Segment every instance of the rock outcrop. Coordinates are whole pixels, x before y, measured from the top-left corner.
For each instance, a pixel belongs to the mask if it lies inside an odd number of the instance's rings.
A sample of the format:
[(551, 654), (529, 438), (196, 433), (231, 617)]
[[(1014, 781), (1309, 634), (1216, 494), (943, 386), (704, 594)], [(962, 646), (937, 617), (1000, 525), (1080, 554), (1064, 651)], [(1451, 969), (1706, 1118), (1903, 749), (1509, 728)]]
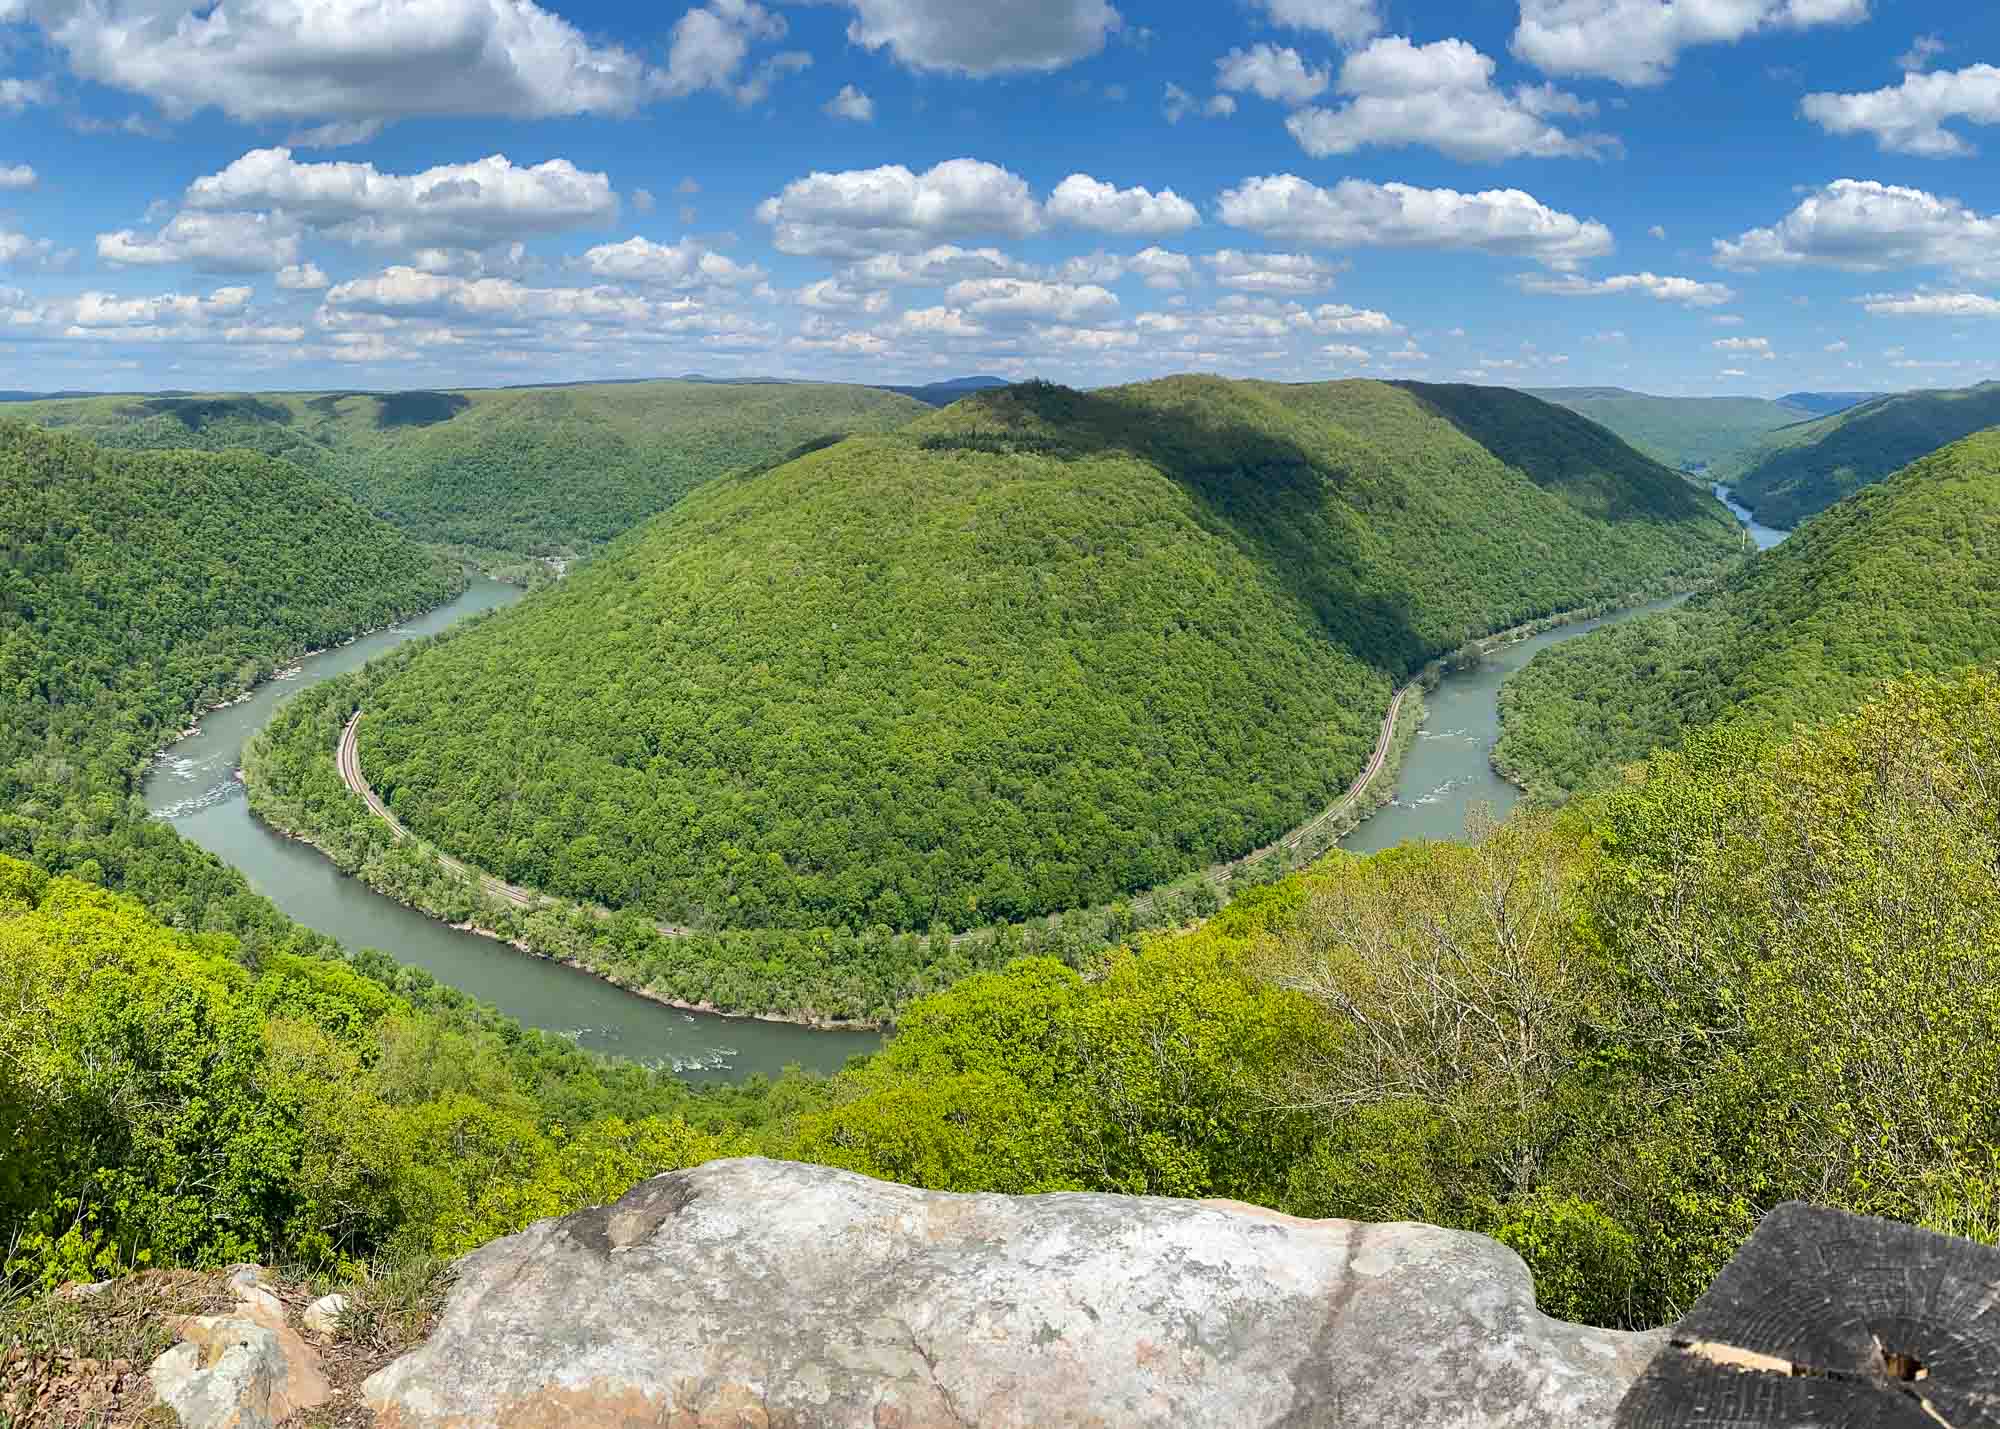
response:
[(840, 1426), (909, 1429), (949, 1426), (1295, 1425), (1568, 1429), (1605, 1426), (1660, 1339), (1567, 1325), (1538, 1313), (1527, 1268), (1510, 1250), (1482, 1236), (1419, 1225), (1300, 1220), (1233, 1203), (1079, 1194), (1018, 1197), (929, 1193), (820, 1167), (742, 1158), (647, 1180), (614, 1205), (544, 1222), (469, 1255), (430, 1342), (369, 1378), (363, 1390), (385, 1429), (485, 1425)]
[(270, 1429), (296, 1411), (325, 1404), (331, 1393), (317, 1354), (287, 1323), (283, 1303), (264, 1280), (258, 1267), (244, 1266), (233, 1271), (227, 1283), (238, 1299), (231, 1314), (187, 1317), (179, 1326), (181, 1342), (155, 1360), (149, 1371), (157, 1402), (171, 1408), (185, 1429)]

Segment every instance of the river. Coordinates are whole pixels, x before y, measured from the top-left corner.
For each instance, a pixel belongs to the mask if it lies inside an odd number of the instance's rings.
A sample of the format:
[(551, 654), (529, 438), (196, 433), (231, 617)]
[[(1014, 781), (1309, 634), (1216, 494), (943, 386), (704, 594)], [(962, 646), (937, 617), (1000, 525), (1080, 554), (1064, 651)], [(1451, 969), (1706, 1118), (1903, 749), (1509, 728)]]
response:
[(278, 834), (251, 815), (236, 772), (244, 742), (267, 723), (277, 702), (310, 685), (352, 670), (409, 638), (436, 633), (468, 616), (513, 603), (521, 590), (476, 577), (461, 598), (424, 616), (301, 661), (298, 674), (259, 685), (248, 700), (214, 711), (200, 721), (198, 732), (168, 748), (149, 772), (143, 787), (147, 806), (179, 832), (242, 871), (252, 886), (299, 922), (332, 936), (350, 948), (378, 947), (532, 1026), (568, 1035), (584, 1047), (676, 1069), (692, 1080), (738, 1079), (759, 1072), (774, 1076), (793, 1061), (813, 1071), (836, 1071), (850, 1054), (874, 1050), (880, 1039), (872, 1033), (817, 1031), (788, 1024), (687, 1013), (635, 996), (580, 971), (521, 953), (502, 943), (459, 931), (388, 899), (341, 873), (317, 850)]
[[(1523, 792), (1493, 771), (1490, 758), (1500, 733), (1498, 698), (1500, 686), (1544, 649), (1580, 637), (1601, 626), (1672, 607), (1686, 597), (1677, 597), (1557, 628), (1492, 651), (1475, 666), (1446, 675), (1436, 690), (1426, 694), (1426, 718), (1399, 772), (1394, 799), (1341, 841), (1341, 848), (1367, 854), (1412, 840), (1453, 840), (1464, 836), (1467, 816), (1475, 806), (1485, 805), (1498, 817), (1520, 801)], [(1727, 487), (1716, 485), (1714, 491), (1745, 528), (1759, 551), (1773, 547), (1791, 533), (1755, 524), (1748, 510), (1735, 503)]]
[(1759, 550), (1770, 549), (1784, 540), (1791, 533), (1787, 530), (1764, 526), (1756, 522), (1751, 511), (1734, 500), (1732, 488), (1719, 484), (1713, 484), (1712, 490), (1744, 527)]
[[(147, 806), (189, 838), (241, 870), (252, 885), (293, 918), (354, 948), (378, 947), (528, 1024), (571, 1037), (584, 1047), (672, 1068), (693, 1080), (732, 1080), (758, 1073), (774, 1076), (791, 1062), (821, 1072), (837, 1070), (848, 1056), (880, 1046), (873, 1033), (817, 1031), (789, 1024), (686, 1013), (625, 992), (591, 976), (445, 925), (373, 892), (309, 846), (283, 837), (252, 817), (236, 772), (244, 742), (268, 722), (275, 704), (304, 687), (356, 668), (405, 640), (438, 632), (466, 617), (515, 602), (521, 590), (476, 577), (461, 598), (414, 620), (309, 658), (244, 701), (208, 714), (195, 734), (166, 749), (144, 782)], [(1520, 791), (1493, 772), (1489, 757), (1499, 733), (1497, 695), (1502, 682), (1542, 650), (1611, 622), (1673, 605), (1669, 600), (1552, 630), (1496, 650), (1474, 667), (1449, 674), (1426, 698), (1427, 718), (1399, 772), (1394, 800), (1341, 841), (1349, 851), (1371, 852), (1412, 840), (1462, 838), (1469, 811), (1481, 804), (1502, 815), (1520, 799)], [(1743, 522), (1761, 550), (1788, 534), (1759, 526), (1719, 486), (1715, 492)]]

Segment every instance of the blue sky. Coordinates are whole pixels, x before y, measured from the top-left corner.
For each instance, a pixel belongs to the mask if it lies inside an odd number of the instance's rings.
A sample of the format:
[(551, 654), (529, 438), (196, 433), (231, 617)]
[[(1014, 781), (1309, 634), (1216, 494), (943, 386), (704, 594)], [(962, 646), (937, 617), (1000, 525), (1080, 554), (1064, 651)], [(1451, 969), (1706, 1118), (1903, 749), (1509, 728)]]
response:
[(983, 371), (1093, 385), (1191, 369), (1288, 380), (1373, 376), (1769, 395), (1800, 389), (1959, 386), (2000, 373), (2000, 165), (2000, 9), (1920, 0), (1031, 0), (711, 0), (690, 9), (549, 0), (0, 0), (0, 388), (400, 387), (711, 373), (901, 382)]

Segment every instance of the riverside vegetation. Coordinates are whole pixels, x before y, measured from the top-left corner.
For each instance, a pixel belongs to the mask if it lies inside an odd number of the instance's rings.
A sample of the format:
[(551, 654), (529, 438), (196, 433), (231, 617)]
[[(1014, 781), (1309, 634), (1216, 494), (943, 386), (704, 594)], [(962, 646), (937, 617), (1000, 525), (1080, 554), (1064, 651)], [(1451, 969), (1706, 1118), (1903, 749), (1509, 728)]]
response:
[(326, 762), (332, 720), (362, 706), (362, 769), (401, 820), (437, 847), (509, 881), (704, 931), (831, 928), (940, 939), (970, 929), (1114, 903), (1265, 843), (1333, 801), (1369, 759), (1393, 686), (1469, 639), (1552, 612), (1714, 575), (1741, 552), (1741, 536), (1717, 503), (1580, 418), (1513, 393), (1358, 382), (1298, 387), (1182, 378), (1090, 395), (1037, 385), (972, 397), (887, 437), (859, 438), (707, 486), (555, 587), (322, 697), (260, 746), (251, 776), (279, 802), (308, 759)]
[[(1494, 1233), (1528, 1258), (1547, 1311), (1612, 1325), (1660, 1324), (1685, 1309), (1769, 1206), (1795, 1196), (1992, 1240), (2000, 1236), (2000, 903), (1989, 873), (2000, 853), (2000, 680), (1987, 673), (1912, 678), (1868, 693), (1860, 710), (1784, 736), (1751, 727), (1698, 735), (1557, 812), (1524, 812), (1470, 845), (1414, 845), (1367, 858), (1339, 854), (1242, 897), (1202, 925), (1075, 960), (1026, 957), (915, 1001), (883, 1053), (842, 1073), (697, 1094), (662, 1074), (596, 1059), (495, 1017), (380, 953), (346, 954), (251, 896), (238, 876), (146, 819), (130, 798), (131, 767), (153, 736), (127, 732), (125, 711), (152, 702), (171, 729), (208, 696), (189, 674), (143, 698), (145, 670), (114, 663), (98, 688), (6, 757), (17, 788), (0, 868), (0, 1239), (9, 1294), (143, 1264), (218, 1265), (247, 1257), (344, 1273), (452, 1254), (539, 1216), (608, 1198), (640, 1177), (728, 1152), (759, 1151), (952, 1190), (1096, 1189), (1245, 1199), (1305, 1215), (1419, 1219)], [(350, 564), (310, 555), (315, 532), (262, 503), (269, 488), (295, 482), (392, 564), (374, 575), (414, 600), (440, 575), (428, 556), (311, 480), (273, 467), (237, 492), (236, 521), (271, 527), (274, 557), (317, 572), (300, 639), (335, 639), (362, 587)], [(61, 460), (201, 478), (239, 458), (114, 458), (9, 428), (6, 474)], [(86, 587), (26, 608), (10, 583), (8, 620), (90, 639)], [(6, 526), (10, 567), (57, 560), (77, 524), (71, 518)], [(250, 672), (297, 650), (252, 628), (239, 648)], [(231, 607), (196, 606), (181, 637), (199, 644)], [(36, 687), (0, 686), (9, 732)], [(195, 526), (185, 556), (197, 559), (222, 537)], [(96, 615), (111, 632), (136, 611), (113, 602)]]
[(2000, 657), (2000, 430), (1962, 440), (1840, 503), (1703, 594), (1668, 612), (1628, 621), (1543, 653), (1503, 688), (1497, 766), (1538, 795), (1559, 798), (1614, 777), (1619, 767), (1719, 721), (1777, 730), (1849, 709), (1879, 680), (1909, 671), (1946, 671)]
[(1721, 464), (1713, 473), (1715, 479), (1733, 485), (1737, 497), (1763, 525), (1788, 528), (1933, 451), (2000, 422), (2000, 382), (1988, 382), (1964, 389), (1915, 391), (1881, 396), (1814, 421), (1778, 431), (1734, 461)]

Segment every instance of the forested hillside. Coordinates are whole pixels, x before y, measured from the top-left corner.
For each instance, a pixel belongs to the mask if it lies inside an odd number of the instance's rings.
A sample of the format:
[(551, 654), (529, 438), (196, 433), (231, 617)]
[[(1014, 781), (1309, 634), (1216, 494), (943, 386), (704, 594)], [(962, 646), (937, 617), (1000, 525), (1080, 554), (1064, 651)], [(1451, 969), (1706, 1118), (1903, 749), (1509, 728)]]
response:
[(1880, 397), (1809, 423), (1775, 433), (1757, 447), (1717, 471), (1717, 479), (1732, 483), (1737, 497), (1764, 524), (1786, 529), (1928, 454), (1969, 435), (2000, 424), (2000, 382), (1989, 382), (1965, 389), (1909, 392)]
[(889, 431), (930, 409), (915, 400), (872, 388), (809, 384), (732, 384), (649, 382), (453, 392), (351, 393), (92, 398), (22, 404), (11, 414), (111, 446), (139, 449), (243, 447), (293, 461), (342, 487), (366, 507), (417, 538), (482, 552), (552, 556), (581, 555), (666, 507), (697, 485), (736, 468), (769, 462), (805, 444), (859, 432)]
[(1717, 720), (1776, 729), (1850, 709), (1876, 681), (1908, 671), (1944, 671), (2000, 658), (2000, 430), (1968, 438), (1851, 497), (1755, 558), (1720, 586), (1674, 610), (1605, 628), (1541, 654), (1503, 688), (1497, 764), (1536, 791), (1558, 797), (1606, 780), (1617, 768)]
[(121, 880), (128, 857), (144, 868), (153, 854), (166, 861), (161, 877), (172, 884), (180, 841), (129, 819), (124, 807), (135, 767), (198, 708), (235, 692), (291, 657), (444, 601), (464, 587), (462, 572), (365, 513), (351, 499), (292, 465), (241, 452), (118, 453), (8, 420), (0, 423), (0, 850), (37, 857), (55, 869), (94, 859), (105, 877)]
[(1346, 383), (1299, 387), (1183, 377), (1088, 395), (1040, 384), (968, 398), (890, 437), (859, 438), (705, 488), (549, 592), (429, 649), (366, 692), (361, 764), (401, 818), (429, 840), (511, 881), (701, 927), (969, 928), (1112, 900), (1257, 846), (1331, 802), (1367, 760), (1394, 683), (1475, 635), (1638, 589), (1695, 581), (1737, 558), (1741, 536), (1717, 503), (1578, 416), (1503, 390)]
[(1741, 457), (1774, 430), (1811, 420), (1823, 411), (1803, 402), (1733, 397), (1662, 397), (1614, 387), (1524, 389), (1531, 395), (1578, 412), (1614, 432), (1639, 451), (1681, 471), (1702, 472)]

